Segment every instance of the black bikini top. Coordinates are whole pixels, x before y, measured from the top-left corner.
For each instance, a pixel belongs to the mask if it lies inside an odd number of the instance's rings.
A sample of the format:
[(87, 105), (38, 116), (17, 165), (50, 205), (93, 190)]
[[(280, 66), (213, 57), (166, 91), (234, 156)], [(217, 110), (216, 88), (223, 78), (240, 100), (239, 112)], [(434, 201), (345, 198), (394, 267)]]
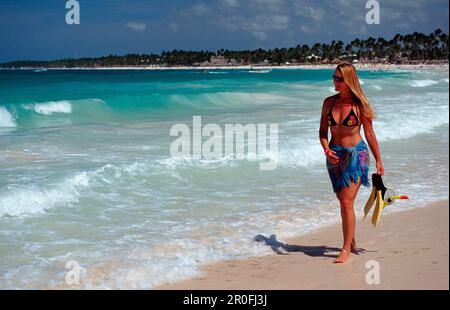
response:
[(334, 118), (332, 112), (334, 104), (336, 100), (336, 97), (335, 97), (330, 109), (328, 113), (327, 121), (329, 126), (334, 126), (341, 125), (349, 127), (355, 127), (359, 126), (359, 123), (358, 116), (353, 109), (353, 105), (351, 109), (351, 110), (347, 116), (344, 120), (342, 124), (337, 124), (337, 123)]

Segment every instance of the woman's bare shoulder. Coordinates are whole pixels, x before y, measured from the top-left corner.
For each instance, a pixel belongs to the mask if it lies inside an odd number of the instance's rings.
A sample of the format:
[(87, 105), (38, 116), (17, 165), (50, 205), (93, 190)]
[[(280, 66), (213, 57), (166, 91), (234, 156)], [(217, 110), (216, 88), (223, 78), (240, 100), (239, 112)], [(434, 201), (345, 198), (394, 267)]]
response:
[(330, 96), (326, 98), (325, 99), (323, 104), (325, 105), (323, 106), (327, 106), (331, 104), (335, 99), (337, 95), (333, 95), (331, 96)]

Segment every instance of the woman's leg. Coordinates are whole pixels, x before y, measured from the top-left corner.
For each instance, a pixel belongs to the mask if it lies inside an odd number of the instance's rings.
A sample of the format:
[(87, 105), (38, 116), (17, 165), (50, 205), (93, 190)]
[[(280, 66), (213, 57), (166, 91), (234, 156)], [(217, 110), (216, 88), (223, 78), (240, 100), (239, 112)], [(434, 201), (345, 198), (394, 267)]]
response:
[(352, 244), (354, 248), (356, 248), (356, 244), (354, 240), (355, 233), (356, 221), (354, 209), (354, 202), (361, 184), (361, 179), (359, 178), (357, 184), (351, 182), (349, 187), (342, 188), (341, 192), (337, 194), (340, 203), (342, 223), (344, 242), (340, 255), (336, 258), (335, 263), (342, 263), (346, 261), (349, 257), (352, 249)]

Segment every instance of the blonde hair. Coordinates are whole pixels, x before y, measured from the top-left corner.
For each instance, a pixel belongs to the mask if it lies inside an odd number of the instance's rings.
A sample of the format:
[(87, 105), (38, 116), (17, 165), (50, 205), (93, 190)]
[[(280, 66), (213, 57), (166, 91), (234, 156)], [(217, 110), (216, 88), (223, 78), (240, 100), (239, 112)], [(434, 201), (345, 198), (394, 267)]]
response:
[(356, 69), (352, 64), (343, 62), (345, 63), (338, 64), (337, 68), (342, 74), (343, 78), (346, 83), (350, 88), (353, 94), (359, 101), (359, 105), (362, 112), (365, 117), (372, 119), (376, 118), (376, 114), (364, 93), (360, 84)]

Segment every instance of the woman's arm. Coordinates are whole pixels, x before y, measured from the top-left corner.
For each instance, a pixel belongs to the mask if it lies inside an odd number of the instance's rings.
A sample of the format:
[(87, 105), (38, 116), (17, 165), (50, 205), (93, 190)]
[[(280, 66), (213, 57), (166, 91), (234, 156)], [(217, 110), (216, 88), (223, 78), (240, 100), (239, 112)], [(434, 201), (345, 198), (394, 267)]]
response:
[(371, 150), (376, 161), (377, 174), (384, 175), (384, 168), (382, 162), (377, 139), (376, 135), (373, 129), (373, 124), (372, 119), (368, 118), (363, 115), (361, 115), (362, 117), (362, 121), (364, 129), (365, 136)]
[(322, 109), (320, 124), (319, 134), (320, 142), (325, 152), (328, 148), (329, 150), (328, 133), (327, 114), (327, 110), (328, 104), (326, 99), (323, 104)]
[(329, 149), (328, 134), (328, 129), (329, 129), (327, 121), (327, 115), (329, 108), (329, 101), (330, 100), (326, 99), (323, 104), (321, 117), (320, 124), (319, 134), (320, 142), (323, 148), (326, 157), (327, 157), (328, 161), (334, 164), (338, 163), (339, 159), (335, 154), (337, 153)]

